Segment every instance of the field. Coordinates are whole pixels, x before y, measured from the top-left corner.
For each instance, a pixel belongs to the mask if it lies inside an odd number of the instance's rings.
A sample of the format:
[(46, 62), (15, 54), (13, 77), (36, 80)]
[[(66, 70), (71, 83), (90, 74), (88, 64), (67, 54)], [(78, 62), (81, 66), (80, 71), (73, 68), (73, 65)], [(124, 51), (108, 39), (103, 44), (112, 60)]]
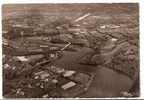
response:
[[(139, 96), (139, 17), (138, 4), (22, 4), (20, 5), (15, 4), (11, 5), (3, 5), (3, 51), (3, 84), (4, 97), (35, 97), (33, 98), (42, 97), (64, 97), (89, 97), (93, 98), (98, 97), (130, 97)], [(84, 88), (77, 90), (79, 87), (73, 90), (74, 95), (66, 94), (63, 90), (59, 89), (59, 83), (51, 89), (55, 90), (52, 94), (51, 91), (50, 86), (46, 86), (40, 87), (35, 84), (45, 81), (45, 79), (41, 80), (37, 80), (33, 79), (33, 75), (39, 72), (38, 71), (42, 72), (46, 71), (49, 66), (55, 66), (61, 69), (69, 70), (74, 71), (77, 73), (84, 73), (84, 76), (77, 78), (86, 80), (86, 75), (91, 75), (95, 77), (81, 85), (87, 86), (85, 90)], [(63, 84), (63, 79), (59, 82)], [(59, 81), (59, 78), (54, 79)], [(84, 91), (80, 94), (79, 91)], [(54, 77), (52, 74), (50, 77)], [(77, 83), (77, 81), (73, 81)]]

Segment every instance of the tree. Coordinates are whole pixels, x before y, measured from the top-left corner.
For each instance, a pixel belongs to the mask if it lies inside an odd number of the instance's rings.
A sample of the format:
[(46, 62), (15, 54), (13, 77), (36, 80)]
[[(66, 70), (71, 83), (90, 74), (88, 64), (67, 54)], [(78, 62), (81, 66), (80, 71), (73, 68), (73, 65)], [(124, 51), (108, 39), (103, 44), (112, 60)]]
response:
[(28, 26), (32, 26), (35, 27), (39, 26), (39, 25), (43, 19), (43, 16), (40, 10), (36, 8), (31, 8), (27, 10), (26, 9), (25, 16), (26, 22)]

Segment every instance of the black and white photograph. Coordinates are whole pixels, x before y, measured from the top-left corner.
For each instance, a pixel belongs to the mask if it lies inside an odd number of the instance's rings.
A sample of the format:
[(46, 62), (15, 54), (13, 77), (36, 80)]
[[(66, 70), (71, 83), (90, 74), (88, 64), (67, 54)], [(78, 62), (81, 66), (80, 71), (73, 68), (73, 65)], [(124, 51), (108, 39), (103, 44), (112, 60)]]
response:
[(2, 5), (2, 51), (3, 93), (3, 98), (108, 98), (119, 97), (134, 98), (140, 96), (140, 78), (139, 71), (140, 73), (139, 62), (139, 3), (63, 3), (59, 4), (55, 3), (35, 4), (28, 4), (6, 4)]

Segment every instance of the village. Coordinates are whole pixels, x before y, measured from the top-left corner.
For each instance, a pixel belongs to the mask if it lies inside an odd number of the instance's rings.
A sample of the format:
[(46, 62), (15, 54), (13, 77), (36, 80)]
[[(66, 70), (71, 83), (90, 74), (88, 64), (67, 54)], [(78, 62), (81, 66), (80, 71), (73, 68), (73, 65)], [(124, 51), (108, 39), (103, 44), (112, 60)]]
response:
[[(9, 98), (54, 98), (97, 97), (132, 97), (139, 96), (139, 49), (139, 37), (138, 14), (134, 12), (138, 9), (133, 5), (131, 4), (134, 10), (131, 13), (127, 14), (127, 6), (122, 6), (126, 9), (120, 9), (121, 5), (115, 12), (111, 7), (110, 11), (104, 12), (92, 11), (96, 7), (93, 5), (79, 5), (81, 4), (75, 6), (74, 11), (76, 14), (72, 16), (69, 12), (70, 12), (73, 6), (69, 7), (67, 11), (66, 9), (67, 5), (60, 6), (60, 5), (51, 6), (47, 7), (54, 12), (52, 14), (50, 10), (47, 16), (41, 14), (42, 10), (36, 9), (38, 5), (37, 6), (31, 5), (33, 6), (22, 5), (24, 8), (23, 15), (17, 15), (13, 17), (3, 19), (3, 89), (3, 93), (4, 97)], [(91, 9), (84, 12), (79, 12), (82, 10), (89, 9), (87, 8)], [(116, 15), (118, 10), (122, 15)], [(59, 8), (59, 12), (54, 9), (58, 8)], [(77, 12), (77, 8), (82, 9)], [(104, 7), (111, 6), (109, 5), (104, 5)], [(8, 5), (5, 5), (5, 9), (6, 9)], [(118, 5), (114, 5), (115, 9)], [(60, 16), (60, 12), (64, 16)], [(107, 13), (111, 13), (111, 15), (107, 15)], [(114, 87), (110, 86), (113, 85)]]

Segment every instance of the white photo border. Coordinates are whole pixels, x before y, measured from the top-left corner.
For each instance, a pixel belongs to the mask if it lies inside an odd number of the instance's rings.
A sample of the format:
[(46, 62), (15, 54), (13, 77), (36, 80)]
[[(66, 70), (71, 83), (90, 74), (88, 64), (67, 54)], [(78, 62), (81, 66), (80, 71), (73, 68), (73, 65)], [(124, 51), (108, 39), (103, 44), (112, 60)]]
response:
[[(139, 40), (140, 46), (139, 51), (140, 49), (140, 97), (136, 98), (117, 98), (120, 99), (144, 99), (144, 66), (143, 68), (144, 62), (144, 1), (140, 0), (2, 0), (4, 1), (0, 1), (0, 6), (1, 4), (0, 11), (1, 11), (0, 16), (0, 33), (1, 31), (0, 39), (0, 46), (2, 47), (2, 5), (5, 4), (20, 4), (25, 3), (27, 4), (31, 3), (29, 4), (36, 3), (40, 4), (47, 3), (139, 3), (139, 15), (140, 21), (139, 19), (140, 27), (139, 39), (141, 40)], [(2, 93), (3, 88), (2, 83), (3, 83), (2, 78), (2, 49), (0, 51), (0, 99), (2, 99), (3, 98)], [(116, 98), (97, 98), (99, 99), (118, 99)], [(95, 98), (89, 98), (90, 99), (97, 99)], [(87, 100), (88, 98), (84, 98)], [(69, 99), (72, 100), (74, 99)]]

